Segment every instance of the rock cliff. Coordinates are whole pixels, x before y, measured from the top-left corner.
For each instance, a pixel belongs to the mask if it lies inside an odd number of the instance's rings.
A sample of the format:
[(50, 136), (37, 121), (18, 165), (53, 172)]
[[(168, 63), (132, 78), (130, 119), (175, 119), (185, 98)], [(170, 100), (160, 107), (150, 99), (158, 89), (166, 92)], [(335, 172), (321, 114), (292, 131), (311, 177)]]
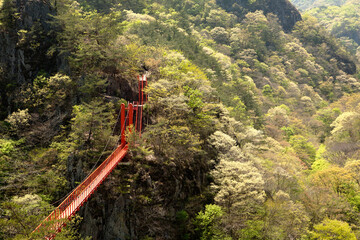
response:
[(11, 110), (11, 97), (9, 93), (13, 89), (22, 84), (31, 82), (38, 74), (41, 70), (48, 73), (55, 72), (57, 69), (56, 56), (53, 54), (49, 54), (49, 48), (56, 42), (56, 36), (53, 30), (50, 22), (52, 19), (51, 14), (55, 14), (55, 10), (46, 1), (36, 0), (16, 0), (18, 1), (4, 0), (2, 11), (6, 11), (10, 12), (11, 17), (6, 16), (5, 24), (0, 27), (0, 66), (3, 70), (4, 74), (0, 77), (2, 108), (8, 108), (9, 113)]
[(48, 55), (49, 48), (55, 40), (50, 22), (52, 18), (50, 14), (55, 14), (55, 12), (50, 5), (43, 1), (37, 0), (28, 1), (26, 0), (17, 0), (14, 7), (15, 11), (14, 12), (17, 16), (10, 29), (6, 28), (1, 31), (0, 44), (0, 63), (5, 66), (8, 74), (10, 74), (12, 80), (19, 84), (30, 81), (37, 75), (40, 70), (46, 71), (53, 70), (56, 65), (54, 57)]

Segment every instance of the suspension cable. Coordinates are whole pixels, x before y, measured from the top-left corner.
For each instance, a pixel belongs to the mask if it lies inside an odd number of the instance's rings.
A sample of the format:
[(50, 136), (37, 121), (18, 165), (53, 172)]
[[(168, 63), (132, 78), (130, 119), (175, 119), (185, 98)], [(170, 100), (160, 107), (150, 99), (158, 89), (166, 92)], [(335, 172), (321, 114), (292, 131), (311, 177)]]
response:
[[(119, 121), (121, 113), (121, 104), (120, 106), (119, 113), (118, 113), (116, 121), (112, 129), (112, 132), (106, 143), (106, 144), (101, 153), (101, 154), (92, 168), (89, 172), (87, 176), (80, 182), (82, 182), (91, 174), (97, 165), (104, 153), (110, 142), (111, 138), (111, 137), (114, 133), (117, 125)], [(73, 191), (76, 187), (70, 191), (64, 196), (58, 200), (50, 204), (53, 205), (54, 205), (60, 202), (61, 202), (69, 196)], [(124, 126), (121, 126), (121, 129), (120, 136), (124, 128), (126, 125), (126, 123), (129, 112), (127, 112), (127, 114), (125, 118), (125, 121)], [(117, 147), (117, 146), (116, 144), (113, 149), (114, 151)], [(81, 183), (77, 185), (79, 186)]]

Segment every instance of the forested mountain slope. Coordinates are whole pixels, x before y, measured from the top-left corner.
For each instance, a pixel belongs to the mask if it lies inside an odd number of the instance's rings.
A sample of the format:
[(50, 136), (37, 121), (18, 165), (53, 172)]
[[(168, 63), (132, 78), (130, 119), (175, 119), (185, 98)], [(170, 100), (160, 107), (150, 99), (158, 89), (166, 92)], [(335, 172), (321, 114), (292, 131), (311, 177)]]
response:
[[(352, 54), (356, 56), (359, 61), (360, 57), (360, 50), (359, 46), (360, 42), (360, 30), (359, 26), (360, 16), (360, 2), (353, 0), (349, 0), (347, 1), (334, 2), (332, 1), (315, 1), (314, 6), (308, 8), (304, 13), (307, 16), (315, 17), (318, 21), (320, 25), (326, 29), (332, 34), (341, 40), (342, 44), (347, 47), (347, 48)], [(308, 4), (310, 2), (304, 1), (298, 1), (293, 3), (300, 7), (304, 4)]]
[[(293, 0), (291, 1), (300, 11), (304, 11), (309, 10), (313, 8), (323, 7), (336, 6), (340, 6), (344, 4), (348, 0)], [(356, 2), (356, 0), (353, 1)]]
[(330, 235), (337, 239), (355, 239), (360, 237), (360, 188), (359, 179), (360, 85), (357, 58), (312, 17), (302, 17), (288, 1), (268, 0), (242, 2), (234, 1), (196, 0), (177, 1), (153, 0), (120, 1), (116, 0), (67, 0), (47, 1), (3, 0), (0, 15), (0, 117), (0, 239), (41, 239), (41, 234), (30, 234), (53, 207), (109, 154), (117, 143), (120, 130), (115, 125), (120, 103), (136, 100), (138, 90), (136, 75), (149, 73), (148, 100), (144, 112), (145, 127), (141, 139), (136, 139), (127, 158), (128, 164), (119, 165), (81, 210), (75, 220), (55, 239), (80, 239), (85, 236), (100, 239), (324, 239)]
[(314, 8), (306, 13), (310, 15), (316, 17), (321, 25), (326, 28), (335, 36), (341, 39), (342, 42), (359, 60), (360, 56), (360, 50), (359, 46), (360, 42), (360, 29), (359, 25), (360, 21), (360, 2), (352, 2), (350, 1), (345, 4), (339, 7), (334, 6), (330, 7), (320, 8)]

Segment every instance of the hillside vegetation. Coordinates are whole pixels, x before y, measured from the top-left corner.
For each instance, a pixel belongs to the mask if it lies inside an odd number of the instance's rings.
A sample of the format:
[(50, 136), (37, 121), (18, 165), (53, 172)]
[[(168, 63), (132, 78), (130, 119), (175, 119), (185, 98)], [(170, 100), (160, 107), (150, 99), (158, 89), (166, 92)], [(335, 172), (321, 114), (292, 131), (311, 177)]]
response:
[(294, 0), (290, 1), (301, 11), (304, 11), (309, 10), (313, 8), (325, 7), (334, 6), (340, 6), (344, 4), (348, 0)]
[(318, 21), (306, 14), (302, 17), (287, 1), (275, 0), (249, 1), (241, 5), (226, 1), (204, 0), (135, 0), (131, 1), (97, 0), (18, 1), (4, 0), (0, 16), (0, 239), (42, 239), (42, 233), (31, 233), (44, 217), (117, 146), (120, 131), (116, 125), (120, 104), (137, 99), (137, 74), (148, 73), (149, 85), (146, 91), (149, 96), (144, 112), (145, 127), (141, 139), (129, 135), (135, 141), (127, 158), (128, 164), (118, 166), (69, 225), (56, 239), (159, 239), (360, 239), (360, 88), (358, 62), (353, 50), (349, 50)]
[(350, 1), (340, 7), (334, 6), (323, 8), (315, 8), (308, 11), (307, 14), (311, 15), (317, 18), (320, 24), (329, 30), (334, 36), (338, 37), (345, 46), (360, 60), (360, 50), (359, 46), (360, 42), (360, 30), (359, 26), (360, 16), (359, 12), (360, 10), (360, 3), (352, 2)]
[[(359, 26), (360, 16), (360, 3), (352, 0), (335, 2), (331, 1), (315, 1), (316, 5), (306, 8), (304, 12), (307, 16), (311, 16), (316, 18), (321, 26), (328, 30), (330, 33), (340, 39), (341, 43), (354, 55), (356, 56), (359, 62), (360, 56), (360, 50), (359, 46), (360, 42), (360, 30)], [(303, 4), (307, 4), (307, 1), (293, 1), (300, 9)]]

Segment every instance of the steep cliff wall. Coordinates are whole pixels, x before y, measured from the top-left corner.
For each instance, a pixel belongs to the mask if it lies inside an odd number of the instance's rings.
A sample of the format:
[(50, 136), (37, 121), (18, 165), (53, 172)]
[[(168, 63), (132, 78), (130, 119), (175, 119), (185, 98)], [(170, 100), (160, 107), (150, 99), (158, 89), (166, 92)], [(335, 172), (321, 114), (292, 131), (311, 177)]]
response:
[(47, 71), (56, 70), (55, 57), (47, 55), (49, 48), (55, 40), (55, 35), (52, 34), (52, 27), (50, 22), (52, 18), (50, 14), (55, 14), (55, 12), (48, 3), (38, 0), (27, 1), (25, 0), (17, 0), (14, 9), (17, 16), (11, 29), (4, 29), (1, 31), (0, 46), (0, 62), (6, 66), (6, 71), (16, 83), (22, 83), (30, 81), (41, 70)]
[[(36, 0), (26, 1), (28, 0), (19, 0), (15, 1), (5, 0), (2, 11), (8, 11), (11, 15), (4, 15), (3, 24), (0, 28), (0, 65), (3, 70), (3, 76), (0, 80), (1, 88), (1, 96), (3, 108), (10, 108), (11, 102), (11, 97), (9, 94), (13, 89), (22, 84), (31, 82), (37, 75), (41, 71), (49, 73), (57, 71), (56, 55), (49, 53), (49, 48), (55, 43), (56, 38), (50, 22), (52, 18), (50, 14), (55, 14), (55, 10), (46, 1)], [(9, 113), (12, 110), (8, 109)]]
[(204, 187), (208, 184), (206, 176), (207, 167), (201, 164), (186, 169), (173, 163), (169, 164), (164, 164), (152, 156), (145, 159), (129, 160), (126, 164), (117, 166), (117, 167), (92, 197), (84, 206), (79, 213), (83, 218), (80, 231), (83, 236), (91, 236), (93, 240), (112, 239), (147, 239), (147, 237), (156, 237), (156, 239), (182, 239), (183, 232), (183, 226), (187, 220), (187, 214), (184, 219), (179, 219), (179, 214), (183, 210), (190, 214), (194, 214), (202, 209), (201, 207), (207, 200), (204, 194)]

